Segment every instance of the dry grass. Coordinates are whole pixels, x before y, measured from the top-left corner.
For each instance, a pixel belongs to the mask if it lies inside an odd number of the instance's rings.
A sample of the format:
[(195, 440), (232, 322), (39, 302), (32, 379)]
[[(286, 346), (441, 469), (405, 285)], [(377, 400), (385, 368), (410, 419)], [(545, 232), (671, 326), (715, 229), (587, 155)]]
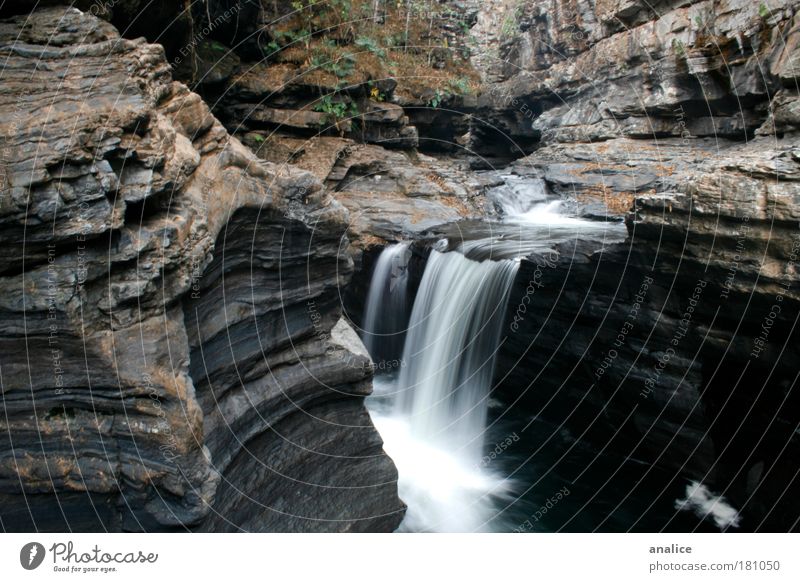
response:
[(474, 213), (461, 198), (454, 196), (442, 196), (438, 198), (438, 202), (457, 211), (464, 218), (472, 216)]
[(352, 230), (351, 233), (352, 236), (351, 241), (351, 245), (356, 248), (360, 248), (366, 250), (375, 246), (383, 246), (387, 244), (386, 240), (371, 234), (365, 234), (356, 230)]
[(611, 214), (619, 215), (623, 215), (630, 211), (633, 207), (633, 202), (637, 195), (631, 192), (616, 192), (606, 186), (598, 186), (596, 187), (587, 189), (577, 195), (577, 201), (584, 203), (600, 200), (606, 207)]
[[(336, 10), (315, 8), (313, 12), (306, 10), (270, 28), (270, 35), (284, 45), (270, 60), (270, 65), (281, 63), (295, 66), (296, 83), (310, 84), (328, 88), (359, 85), (388, 78), (398, 79), (398, 92), (404, 97), (414, 99), (426, 99), (436, 92), (445, 95), (478, 92), (479, 76), (465, 57), (448, 46), (437, 26), (437, 19), (421, 18), (419, 14), (414, 14), (407, 24), (405, 3), (389, 6), (383, 24), (363, 19), (372, 13), (373, 0), (351, 0), (350, 20), (346, 22)], [(435, 14), (443, 9), (438, 3), (433, 2), (424, 8), (424, 15)], [(356, 40), (369, 39), (372, 49), (357, 45)]]

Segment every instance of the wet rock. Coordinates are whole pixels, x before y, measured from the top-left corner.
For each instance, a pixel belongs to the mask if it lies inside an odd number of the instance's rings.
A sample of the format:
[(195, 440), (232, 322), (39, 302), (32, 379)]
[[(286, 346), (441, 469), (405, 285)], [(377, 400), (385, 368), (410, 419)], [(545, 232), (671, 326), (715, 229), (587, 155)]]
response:
[(479, 149), (502, 138), (519, 159), (508, 169), (521, 179), (542, 177), (551, 191), (574, 204), (580, 214), (594, 218), (626, 220), (629, 240), (614, 245), (580, 240), (559, 245), (556, 253), (534, 253), (523, 261), (509, 307), (507, 332), (497, 376), (509, 402), (521, 402), (527, 414), (563, 426), (601, 454), (610, 450), (670, 472), (679, 480), (699, 480), (724, 494), (742, 514), (742, 529), (780, 531), (796, 528), (797, 507), (786, 497), (798, 494), (791, 460), (800, 453), (795, 375), (796, 318), (800, 315), (800, 281), (796, 264), (799, 247), (796, 70), (797, 5), (790, 1), (686, 0), (647, 3), (636, 0), (537, 2), (523, 3), (514, 36), (501, 50), (507, 66), (483, 92), (475, 117), (489, 120), (499, 133), (471, 124), (472, 147)]
[[(524, 261), (509, 304), (509, 321), (498, 373), (509, 398), (521, 398), (529, 414), (563, 424), (599, 449), (612, 450), (674, 472), (679, 478), (700, 480), (724, 491), (744, 517), (743, 528), (783, 531), (794, 527), (794, 506), (783, 493), (796, 490), (790, 459), (800, 451), (800, 440), (793, 428), (800, 420), (794, 392), (796, 330), (793, 322), (800, 316), (800, 278), (796, 264), (800, 242), (798, 226), (798, 136), (762, 138), (745, 144), (729, 143), (714, 149), (693, 141), (691, 151), (673, 140), (649, 144), (664, 146), (660, 162), (673, 168), (645, 185), (653, 192), (635, 194), (626, 243), (605, 246), (581, 240), (559, 246), (557, 255), (537, 254)], [(533, 158), (555, 188), (592, 190), (604, 172), (627, 159), (644, 179), (655, 165), (645, 143), (629, 140), (627, 156), (621, 143), (561, 145), (542, 151), (559, 159)], [(749, 480), (760, 463), (774, 468), (770, 474), (759, 473), (757, 496)], [(602, 178), (614, 188), (629, 187), (618, 175)], [(594, 155), (602, 155), (603, 163), (596, 165)]]

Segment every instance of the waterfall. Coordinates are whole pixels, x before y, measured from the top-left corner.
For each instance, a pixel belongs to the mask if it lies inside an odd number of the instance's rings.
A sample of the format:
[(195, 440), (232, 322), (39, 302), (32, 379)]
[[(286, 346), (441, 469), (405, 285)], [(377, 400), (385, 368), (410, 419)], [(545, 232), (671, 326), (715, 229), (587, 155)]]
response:
[(362, 325), (362, 339), (378, 369), (392, 368), (402, 354), (405, 329), (408, 318), (407, 298), (408, 264), (411, 255), (410, 243), (405, 242), (389, 246), (383, 250), (376, 263), (371, 280)]
[[(368, 402), (374, 421), (384, 439), (384, 448), (398, 466), (400, 495), (409, 507), (401, 529), (416, 531), (481, 531), (492, 516), (492, 500), (505, 492), (504, 480), (481, 465), (488, 404), (497, 350), (500, 344), (508, 295), (518, 267), (517, 260), (475, 262), (456, 252), (441, 253), (434, 250), (429, 257), (408, 323), (399, 376), (378, 375), (375, 380), (375, 396)], [(381, 308), (381, 316), (365, 318), (365, 337), (375, 337), (370, 354), (380, 353), (375, 328), (401, 319), (388, 312), (395, 303), (391, 293), (386, 294), (388, 265), (399, 249), (389, 247), (379, 261), (372, 279), (379, 290), (370, 293), (369, 303), (376, 301), (375, 309)]]
[(397, 405), (398, 412), (411, 415), (413, 436), (454, 451), (478, 464), (483, 450), (482, 436), (486, 418), (486, 405), (504, 318), (507, 297), (518, 266), (516, 261), (473, 261), (458, 253), (431, 252), (412, 311), (403, 357), (404, 364), (399, 377)]
[[(373, 421), (384, 441), (384, 449), (397, 465), (399, 494), (408, 507), (401, 531), (467, 532), (512, 529), (505, 516), (496, 516), (500, 500), (507, 506), (512, 500), (514, 486), (500, 473), (503, 463), (492, 463), (486, 454), (493, 446), (485, 443), (488, 407), (497, 353), (502, 345), (505, 314), (520, 258), (535, 252), (557, 258), (556, 244), (582, 237), (622, 242), (627, 234), (623, 224), (584, 220), (569, 215), (568, 204), (549, 195), (543, 179), (504, 176), (504, 184), (488, 192), (505, 220), (442, 230), (441, 239), (433, 246), (409, 314), (408, 271), (409, 243), (388, 246), (376, 261), (364, 315), (363, 340), (377, 366), (373, 393), (366, 401)], [(388, 361), (399, 362), (399, 370), (379, 365)]]
[(593, 224), (565, 215), (566, 208), (563, 199), (553, 199), (543, 179), (534, 177), (504, 176), (504, 184), (491, 189), (488, 193), (489, 197), (500, 211), (505, 222), (538, 225), (566, 225), (584, 228)]
[(503, 216), (507, 218), (523, 215), (529, 211), (534, 204), (546, 202), (548, 198), (547, 188), (544, 180), (540, 178), (523, 177), (511, 175), (503, 176), (504, 183), (490, 190), (488, 196), (502, 212)]

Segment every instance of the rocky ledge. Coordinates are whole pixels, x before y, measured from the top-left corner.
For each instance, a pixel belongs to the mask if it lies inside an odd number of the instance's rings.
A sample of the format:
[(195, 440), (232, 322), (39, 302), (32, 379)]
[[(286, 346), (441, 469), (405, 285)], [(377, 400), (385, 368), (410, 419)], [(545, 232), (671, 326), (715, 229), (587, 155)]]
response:
[(796, 2), (727, 0), (643, 2), (632, 0), (565, 1), (557, 3), (530, 1), (519, 14), (519, 33), (504, 46), (507, 74), (482, 97), (488, 115), (514, 139), (533, 144), (534, 152), (516, 161), (511, 169), (519, 175), (542, 177), (551, 191), (571, 200), (587, 216), (627, 220), (628, 238), (624, 243), (603, 245), (580, 240), (524, 261), (509, 305), (507, 334), (497, 378), (505, 397), (525, 407), (527, 414), (553, 422), (555, 440), (571, 434), (566, 450), (589, 443), (598, 454), (616, 453), (667, 471), (677, 485), (696, 481), (724, 496), (741, 514), (740, 528), (752, 530), (796, 531), (797, 461), (800, 450), (796, 323), (800, 312), (800, 137), (798, 133), (798, 15)]
[(800, 490), (794, 461), (800, 453), (800, 404), (796, 387), (797, 323), (800, 312), (800, 231), (798, 224), (800, 161), (797, 139), (734, 146), (683, 174), (681, 189), (638, 199), (628, 222), (628, 241), (607, 246), (580, 241), (559, 247), (556, 255), (533, 256), (523, 262), (509, 305), (507, 333), (497, 377), (505, 397), (522, 405), (528, 414), (554, 422), (560, 430), (606, 453), (614, 451), (671, 472), (677, 484), (695, 480), (724, 495), (743, 516), (741, 527), (752, 530), (787, 531), (797, 527), (794, 497)]
[(471, 171), (463, 160), (435, 157), (416, 151), (398, 151), (345, 138), (318, 136), (307, 138), (270, 136), (261, 140), (258, 133), (246, 133), (242, 139), (260, 157), (280, 165), (288, 165), (309, 171), (321, 180), (330, 196), (343, 205), (349, 212), (350, 221), (347, 232), (353, 246), (356, 260), (360, 259), (363, 250), (384, 246), (387, 242), (417, 238), (430, 227), (461, 220), (495, 216), (495, 210), (483, 194), (490, 182)]
[(480, 95), (476, 116), (483, 121), (471, 128), (477, 150), (488, 146), (485, 136), (498, 136), (507, 149), (529, 153), (541, 143), (602, 141), (622, 137), (650, 139), (663, 137), (744, 139), (753, 135), (770, 112), (770, 102), (780, 111), (779, 118), (796, 120), (796, 93), (798, 26), (795, 1), (789, 0), (666, 0), (654, 3), (643, 0), (565, 0), (555, 3), (545, 0), (531, 0), (521, 4), (511, 20), (506, 40), (500, 48), (504, 73)]
[(353, 268), (347, 240), (348, 214), (312, 173), (263, 161), (227, 133), (198, 96), (173, 79), (162, 46), (120, 38), (113, 26), (75, 9), (51, 8), (0, 21), (0, 53), (6, 65), (0, 75), (0, 115), (3, 119), (0, 213), (0, 376), (5, 414), (0, 422), (0, 522), (4, 530), (140, 531), (197, 529), (207, 531), (392, 531), (405, 512), (396, 492), (396, 473), (364, 408), (363, 399), (371, 391), (371, 369), (362, 345), (340, 315), (338, 288), (347, 282)]

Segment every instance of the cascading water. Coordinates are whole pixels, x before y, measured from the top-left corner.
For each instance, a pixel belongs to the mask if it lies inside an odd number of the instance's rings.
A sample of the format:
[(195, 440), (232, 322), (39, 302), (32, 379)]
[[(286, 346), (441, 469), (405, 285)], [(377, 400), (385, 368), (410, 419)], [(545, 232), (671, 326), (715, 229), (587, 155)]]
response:
[(410, 243), (404, 242), (387, 247), (380, 255), (374, 269), (364, 314), (362, 340), (379, 369), (391, 368), (402, 352), (408, 315), (407, 299), (408, 265), (411, 254)]
[(534, 205), (540, 205), (548, 201), (547, 189), (544, 180), (538, 178), (522, 177), (510, 175), (505, 175), (503, 184), (494, 188), (488, 193), (490, 198), (507, 219), (522, 216), (531, 210)]
[[(503, 223), (480, 222), (457, 226), (440, 240), (430, 254), (410, 315), (407, 309), (409, 243), (386, 247), (375, 266), (364, 316), (364, 342), (378, 367), (374, 383), (374, 394), (366, 401), (374, 422), (384, 440), (384, 448), (398, 467), (400, 497), (409, 505), (401, 531), (480, 531), (504, 525), (494, 518), (499, 499), (510, 495), (510, 484), (498, 471), (497, 464), (482, 464), (488, 405), (497, 353), (503, 341), (503, 325), (508, 298), (519, 264), (517, 258), (536, 252), (551, 252), (555, 243), (581, 236), (623, 239), (623, 226), (577, 219), (562, 214), (563, 204), (548, 197), (543, 180), (509, 178), (506, 185), (489, 194), (505, 216)], [(381, 368), (380, 363), (400, 357), (398, 369)]]
[(486, 418), (486, 404), (509, 291), (518, 267), (517, 261), (475, 262), (458, 253), (431, 252), (412, 312), (403, 358), (407, 365), (401, 369), (399, 378), (398, 411), (411, 415), (413, 435), (445, 449), (454, 450), (478, 463), (483, 449), (482, 436)]
[(487, 195), (492, 199), (503, 215), (505, 222), (537, 225), (560, 226), (601, 227), (603, 223), (595, 223), (570, 217), (564, 213), (565, 201), (548, 196), (546, 184), (542, 178), (521, 178), (513, 176), (506, 176), (506, 183), (491, 190)]
[[(375, 377), (376, 396), (369, 401), (373, 419), (385, 441), (385, 449), (398, 466), (400, 494), (409, 507), (401, 529), (416, 531), (480, 531), (491, 517), (492, 499), (507, 490), (503, 480), (481, 467), (488, 402), (497, 350), (500, 343), (506, 303), (518, 266), (514, 260), (475, 262), (456, 252), (444, 253), (431, 251), (409, 321), (399, 375)], [(379, 274), (377, 268), (367, 307), (387, 288), (387, 269), (383, 268)], [(385, 251), (387, 263), (399, 250), (391, 247)]]

